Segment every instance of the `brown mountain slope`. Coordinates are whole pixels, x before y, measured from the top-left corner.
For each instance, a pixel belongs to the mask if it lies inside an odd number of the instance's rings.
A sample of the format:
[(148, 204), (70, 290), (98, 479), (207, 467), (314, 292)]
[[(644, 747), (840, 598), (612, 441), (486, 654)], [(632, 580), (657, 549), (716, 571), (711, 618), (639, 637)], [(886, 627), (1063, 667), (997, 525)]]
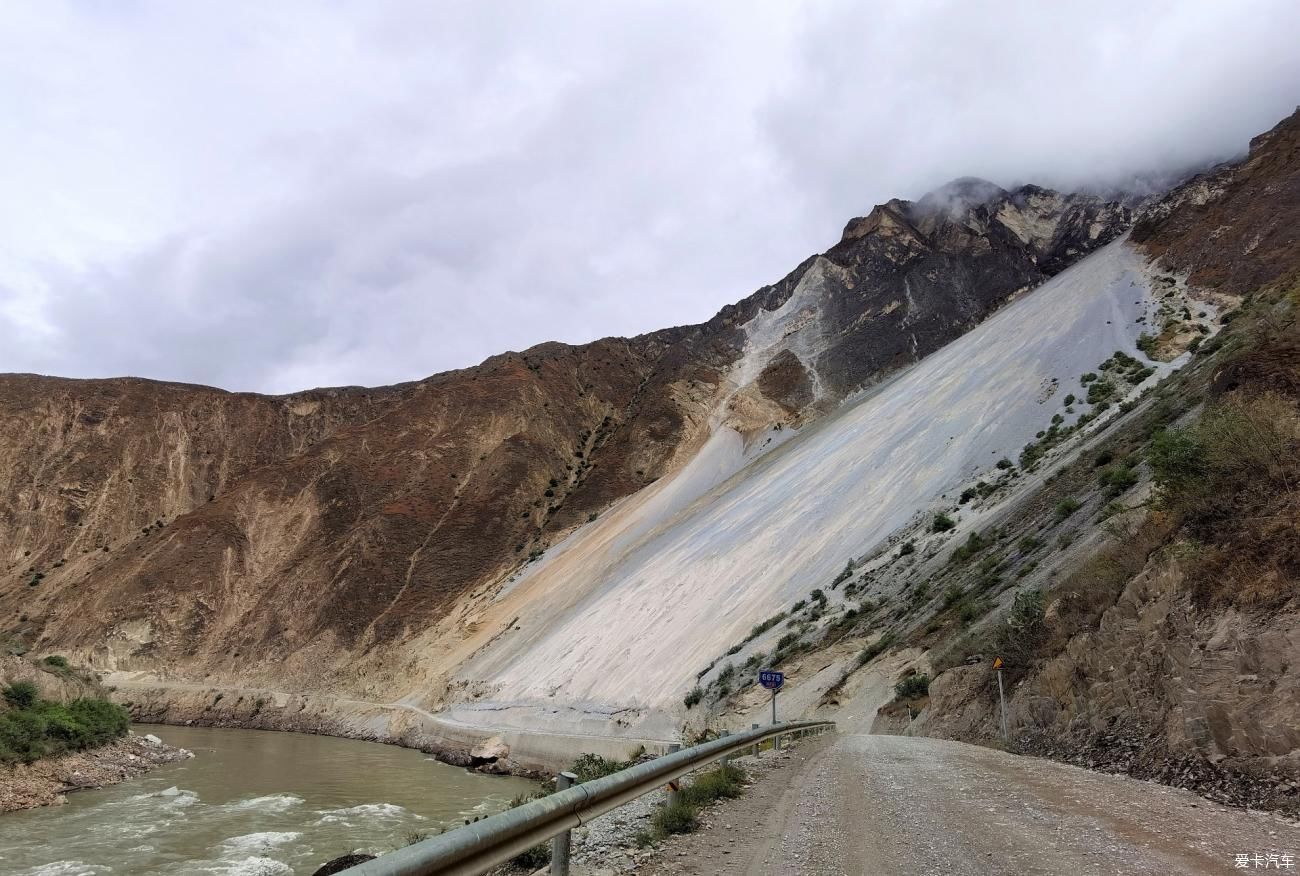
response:
[[(687, 460), (718, 417), (747, 430), (777, 422), (801, 423), (836, 404), (844, 395), (934, 351), (1003, 304), (1124, 231), (1131, 216), (1121, 205), (1029, 187), (1011, 193), (963, 180), (916, 204), (896, 200), (851, 223), (837, 246), (701, 325), (578, 346), (548, 344), (491, 358), (480, 365), (393, 388), (321, 390), (274, 398), (136, 380), (76, 381), (18, 375), (0, 377), (0, 606), (10, 635), (25, 645), (74, 653), (94, 665), (273, 683), (282, 687), (351, 687), (379, 670), (392, 643), (410, 639), (444, 618), (458, 601), (503, 578), (554, 539)], [(786, 333), (759, 333), (763, 313), (781, 313)]]

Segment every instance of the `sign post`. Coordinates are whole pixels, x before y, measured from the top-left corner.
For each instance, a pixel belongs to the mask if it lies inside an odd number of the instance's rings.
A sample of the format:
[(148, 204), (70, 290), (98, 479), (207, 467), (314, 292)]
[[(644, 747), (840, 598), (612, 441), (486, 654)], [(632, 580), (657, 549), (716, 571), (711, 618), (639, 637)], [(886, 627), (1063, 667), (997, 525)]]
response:
[(1001, 726), (1004, 742), (1009, 741), (1004, 691), (1002, 674), (1003, 662), (1001, 657), (996, 657), (993, 666), (997, 673), (999, 691)]
[[(772, 722), (774, 726), (777, 722), (776, 699), (777, 691), (784, 685), (784, 676), (782, 672), (771, 670), (762, 670), (759, 674), (759, 681), (762, 686), (772, 691), (771, 707), (772, 711)], [(778, 736), (774, 742), (774, 748), (780, 750), (780, 737)]]
[(772, 691), (772, 724), (777, 723), (776, 712), (776, 693), (784, 685), (784, 676), (782, 672), (771, 670), (762, 670), (759, 674), (759, 681), (762, 686)]

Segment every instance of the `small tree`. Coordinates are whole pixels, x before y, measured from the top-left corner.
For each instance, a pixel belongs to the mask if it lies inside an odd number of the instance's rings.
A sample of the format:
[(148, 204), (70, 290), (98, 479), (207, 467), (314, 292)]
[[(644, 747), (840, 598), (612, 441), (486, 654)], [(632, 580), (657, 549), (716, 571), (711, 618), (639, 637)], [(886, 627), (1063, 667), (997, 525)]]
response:
[(897, 683), (894, 687), (897, 699), (901, 700), (916, 699), (928, 695), (928, 689), (930, 681), (929, 676), (924, 674), (914, 674)]

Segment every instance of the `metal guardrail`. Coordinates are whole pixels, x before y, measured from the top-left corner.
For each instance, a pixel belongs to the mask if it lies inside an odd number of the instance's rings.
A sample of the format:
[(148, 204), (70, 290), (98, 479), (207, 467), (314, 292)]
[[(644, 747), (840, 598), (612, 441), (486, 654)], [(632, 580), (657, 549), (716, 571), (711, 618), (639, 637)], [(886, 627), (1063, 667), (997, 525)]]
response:
[(343, 871), (342, 876), (477, 876), (542, 842), (562, 834), (698, 768), (764, 742), (783, 736), (815, 735), (834, 728), (834, 722), (810, 721), (768, 725), (694, 746), (564, 790), (414, 844)]

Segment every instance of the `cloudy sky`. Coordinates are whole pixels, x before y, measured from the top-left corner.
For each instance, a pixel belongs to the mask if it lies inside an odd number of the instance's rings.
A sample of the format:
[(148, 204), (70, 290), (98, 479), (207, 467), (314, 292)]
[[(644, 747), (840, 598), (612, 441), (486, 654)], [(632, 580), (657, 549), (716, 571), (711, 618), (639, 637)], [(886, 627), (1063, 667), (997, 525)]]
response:
[(1292, 0), (1049, 3), (634, 2), (194, 2), (17, 0), (0, 10), (0, 369), (77, 376), (137, 375), (266, 392), (413, 379), (549, 339), (577, 342), (701, 320), (833, 243), (847, 219), (892, 196), (915, 197), (959, 174), (1076, 187), (1231, 156), (1300, 103), (1300, 6)]

